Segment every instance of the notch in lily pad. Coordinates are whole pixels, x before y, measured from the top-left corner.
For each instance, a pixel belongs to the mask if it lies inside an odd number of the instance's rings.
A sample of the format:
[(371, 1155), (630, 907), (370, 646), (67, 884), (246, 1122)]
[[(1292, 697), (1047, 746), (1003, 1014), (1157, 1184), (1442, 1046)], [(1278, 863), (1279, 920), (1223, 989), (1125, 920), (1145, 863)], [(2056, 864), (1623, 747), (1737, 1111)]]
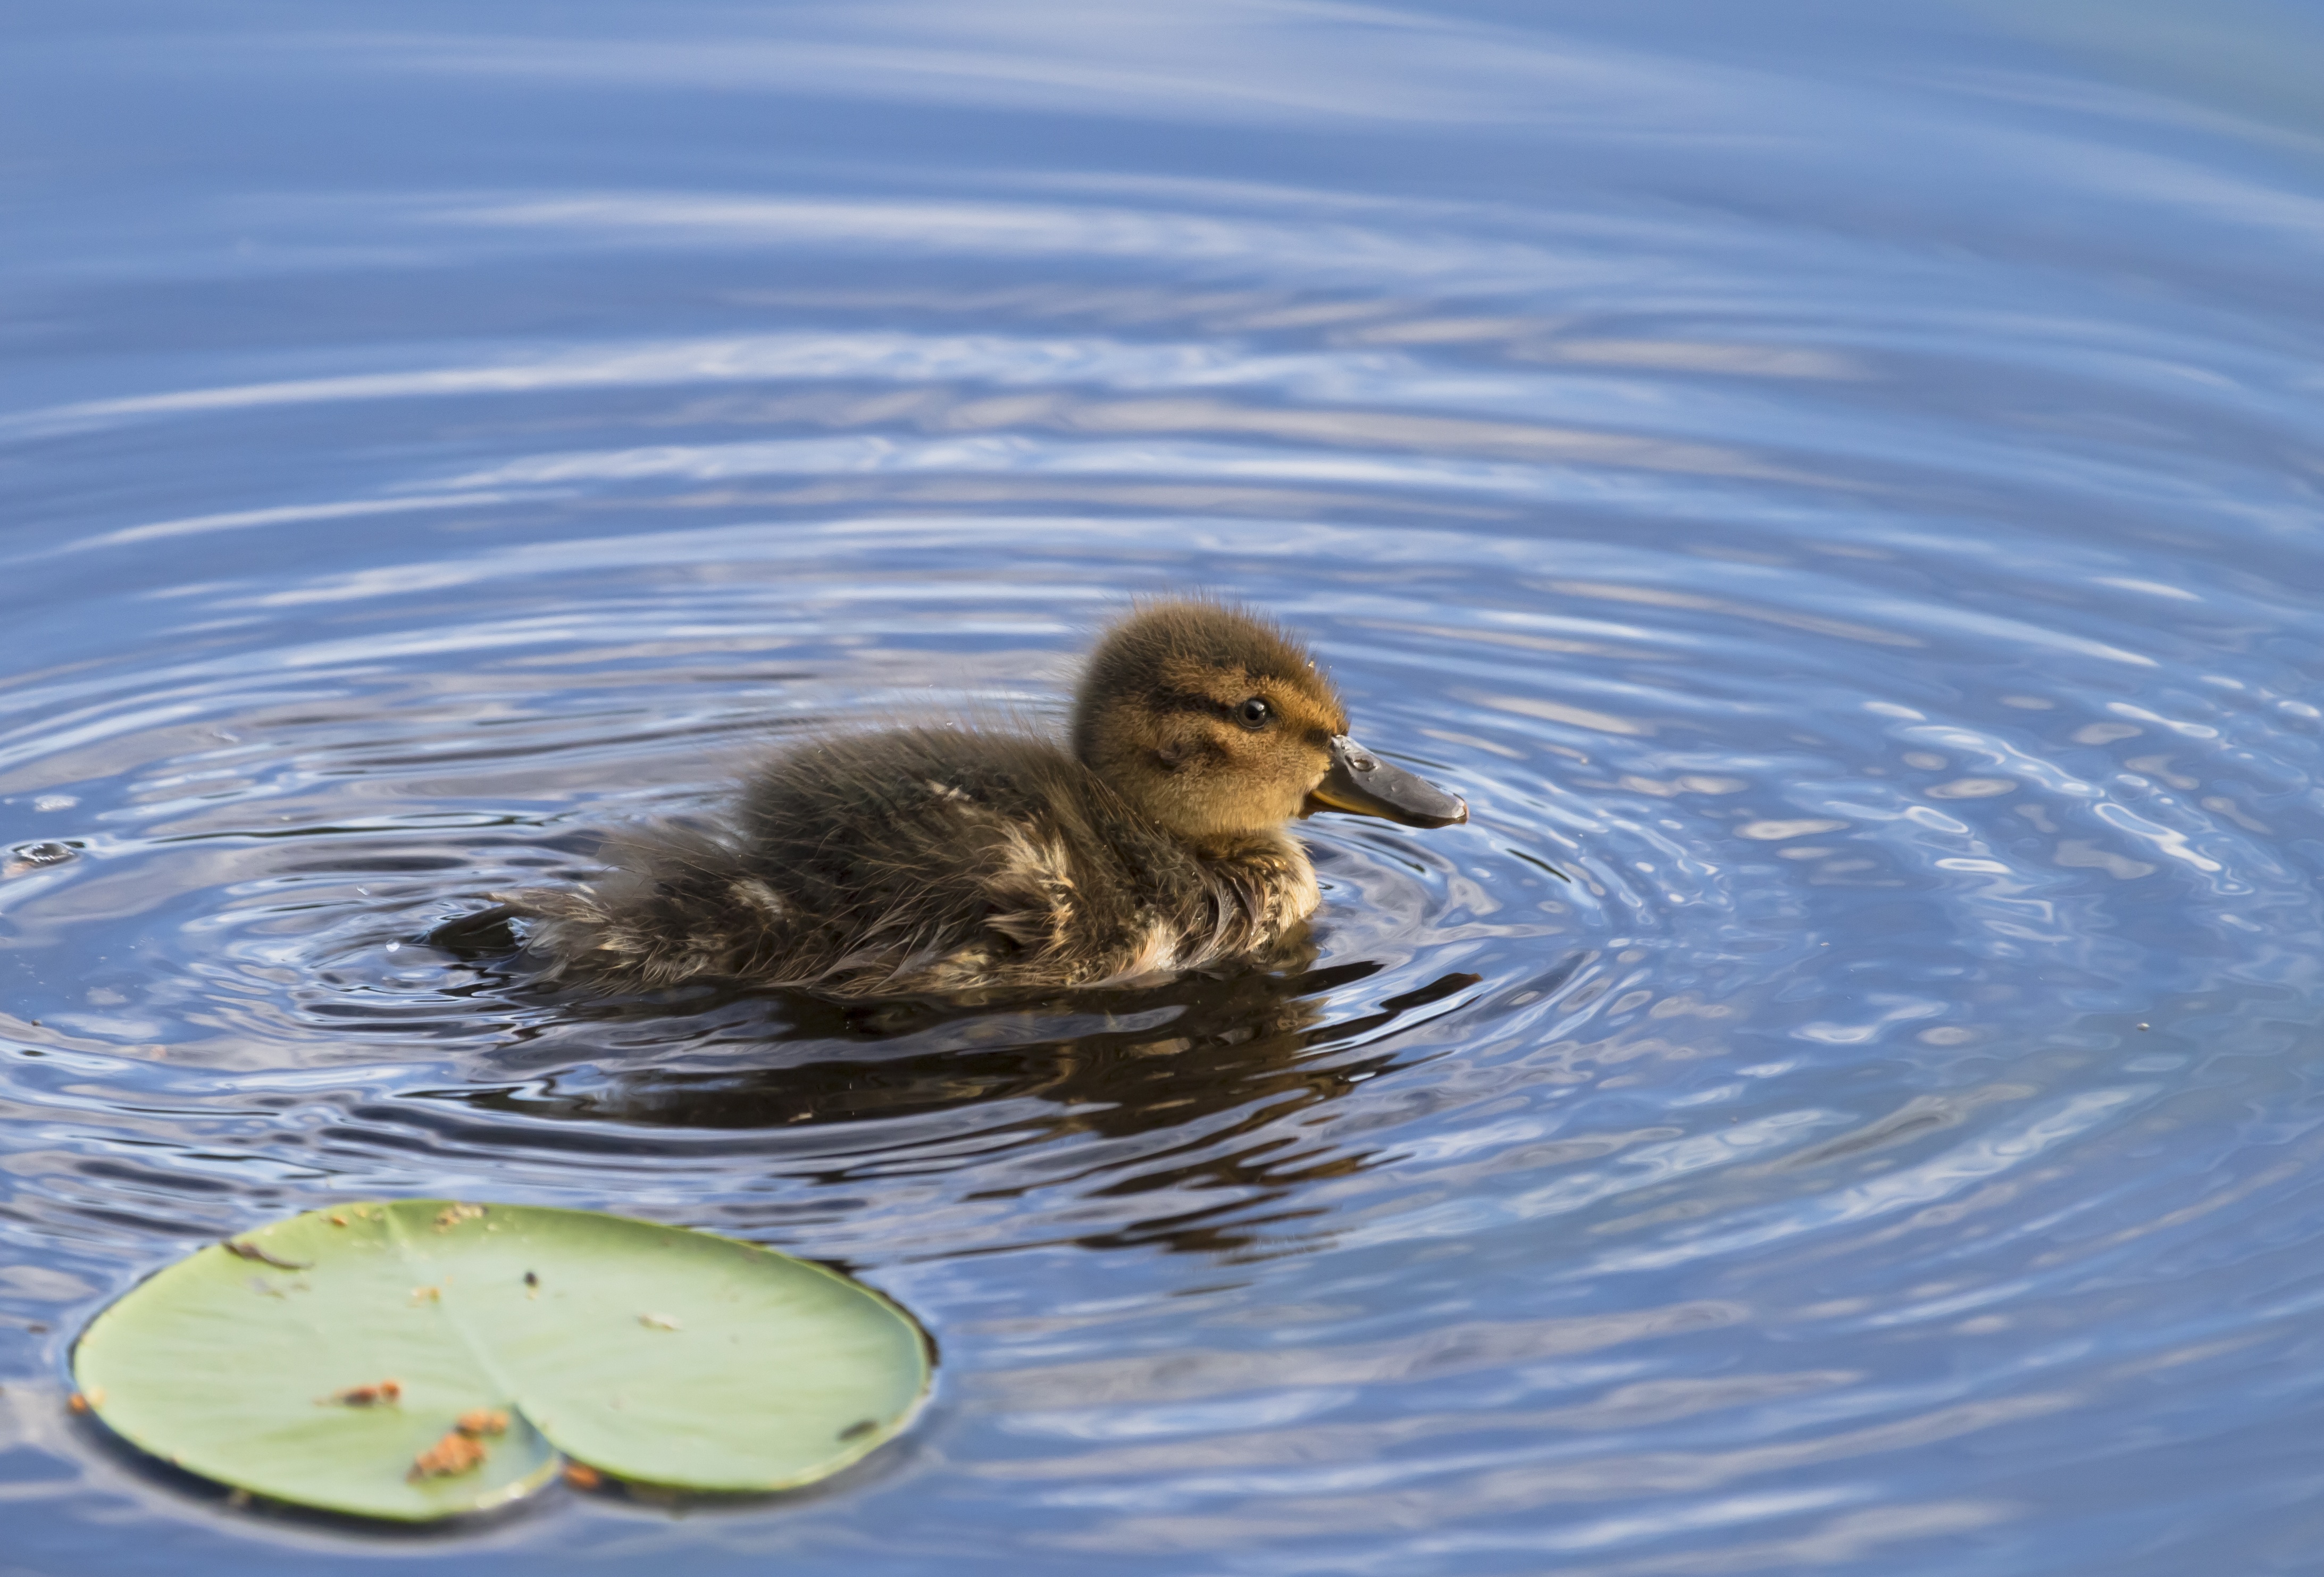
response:
[(908, 1427), (926, 1397), (933, 1371), (930, 1342), (912, 1316), (880, 1293), (822, 1267), (714, 1234), (590, 1212), (410, 1199), (313, 1211), (202, 1250), (140, 1284), (98, 1315), (76, 1344), (72, 1367), (81, 1405), (129, 1443), (190, 1471), (269, 1499), (359, 1516), (419, 1522), (487, 1509), (533, 1493), (560, 1473), (586, 1485), (607, 1478), (682, 1491), (740, 1494), (799, 1489), (850, 1466)]

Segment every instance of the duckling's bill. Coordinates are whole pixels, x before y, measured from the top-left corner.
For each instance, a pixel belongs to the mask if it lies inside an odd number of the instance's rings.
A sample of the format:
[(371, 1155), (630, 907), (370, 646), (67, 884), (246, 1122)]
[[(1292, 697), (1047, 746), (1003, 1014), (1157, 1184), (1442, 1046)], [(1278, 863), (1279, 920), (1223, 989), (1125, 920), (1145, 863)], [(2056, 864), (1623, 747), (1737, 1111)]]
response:
[(1303, 815), (1329, 810), (1374, 816), (1416, 827), (1436, 827), (1466, 823), (1469, 812), (1464, 800), (1378, 757), (1347, 735), (1336, 735), (1331, 743), (1332, 766), (1304, 804)]

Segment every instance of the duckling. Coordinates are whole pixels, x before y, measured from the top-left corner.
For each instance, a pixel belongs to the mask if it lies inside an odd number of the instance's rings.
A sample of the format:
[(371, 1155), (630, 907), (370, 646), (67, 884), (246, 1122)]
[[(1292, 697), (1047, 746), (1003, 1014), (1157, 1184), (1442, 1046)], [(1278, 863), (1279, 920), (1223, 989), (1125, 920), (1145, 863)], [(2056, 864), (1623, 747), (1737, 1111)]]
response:
[(1086, 662), (1064, 744), (1029, 734), (919, 726), (823, 738), (779, 754), (748, 779), (731, 826), (712, 832), (665, 826), (623, 839), (610, 851), (612, 873), (585, 886), (493, 894), (506, 914), (529, 919), (526, 947), (549, 960), (549, 973), (611, 991), (655, 990), (703, 980), (798, 987), (836, 997), (998, 991), (1119, 984), (1251, 957), (1298, 931), (1320, 901), (1314, 867), (1288, 825), (1316, 811), (1342, 811), (1427, 828), (1465, 822), (1466, 803), (1359, 747), (1336, 690), (1297, 641), (1252, 613), (1210, 601), (1170, 600), (1140, 606), (1104, 632)]

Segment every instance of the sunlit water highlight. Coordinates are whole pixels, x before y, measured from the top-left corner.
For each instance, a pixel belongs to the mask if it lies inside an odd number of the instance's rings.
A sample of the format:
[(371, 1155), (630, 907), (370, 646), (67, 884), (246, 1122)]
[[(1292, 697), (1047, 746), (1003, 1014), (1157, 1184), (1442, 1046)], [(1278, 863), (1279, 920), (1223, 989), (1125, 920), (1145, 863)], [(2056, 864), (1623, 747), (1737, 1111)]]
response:
[[(584, 9), (537, 38), (524, 18), (422, 6), (373, 33), (254, 8), (196, 38), (157, 12), (101, 37), (59, 19), (0, 63), (20, 134), (0, 374), (0, 582), (11, 633), (0, 699), (0, 1479), (11, 1563), (32, 1572), (354, 1571), (414, 1546), (236, 1512), (124, 1462), (60, 1411), (69, 1337), (104, 1300), (205, 1239), (336, 1198), (444, 1193), (631, 1211), (839, 1261), (913, 1305), (944, 1346), (939, 1400), (914, 1443), (825, 1494), (678, 1517), (571, 1497), (422, 1549), (453, 1569), (1463, 1573), (2233, 1572), (2304, 1569), (2315, 1546), (2323, 1294), (2319, 516), (2324, 129), (2270, 74), (2324, 58), (2312, 28), (2253, 10), (2189, 33), (2142, 2), (2090, 34), (2072, 5), (2006, 33), (1968, 10), (1839, 23), (1818, 7), (1647, 7), (1630, 21), (1218, 4), (1141, 21), (1087, 8)], [(496, 886), (585, 874), (606, 828), (710, 808), (756, 751), (833, 723), (964, 708), (1056, 724), (1075, 651), (1130, 595), (1197, 586), (1250, 600), (1314, 637), (1370, 742), (1466, 796), (1472, 825), (1431, 834), (1322, 817), (1306, 827), (1328, 894), (1305, 966), (1008, 1010), (845, 1011), (742, 991), (661, 1005), (573, 1001), (418, 940)]]

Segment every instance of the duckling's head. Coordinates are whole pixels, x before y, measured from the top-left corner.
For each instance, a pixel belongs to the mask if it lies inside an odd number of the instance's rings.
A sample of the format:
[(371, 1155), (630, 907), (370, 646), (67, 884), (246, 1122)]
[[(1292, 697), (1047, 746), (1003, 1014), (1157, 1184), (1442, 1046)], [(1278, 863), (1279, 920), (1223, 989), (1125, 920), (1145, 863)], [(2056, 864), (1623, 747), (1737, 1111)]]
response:
[(1245, 611), (1206, 601), (1172, 600), (1143, 605), (1106, 632), (1090, 658), (1076, 698), (1071, 739), (1076, 757), (1140, 811), (1178, 837), (1206, 844), (1259, 834), (1320, 809), (1345, 810), (1430, 827), (1466, 820), (1464, 803), (1365, 752), (1349, 737), (1349, 717), (1337, 692), (1304, 647), (1277, 626)]

